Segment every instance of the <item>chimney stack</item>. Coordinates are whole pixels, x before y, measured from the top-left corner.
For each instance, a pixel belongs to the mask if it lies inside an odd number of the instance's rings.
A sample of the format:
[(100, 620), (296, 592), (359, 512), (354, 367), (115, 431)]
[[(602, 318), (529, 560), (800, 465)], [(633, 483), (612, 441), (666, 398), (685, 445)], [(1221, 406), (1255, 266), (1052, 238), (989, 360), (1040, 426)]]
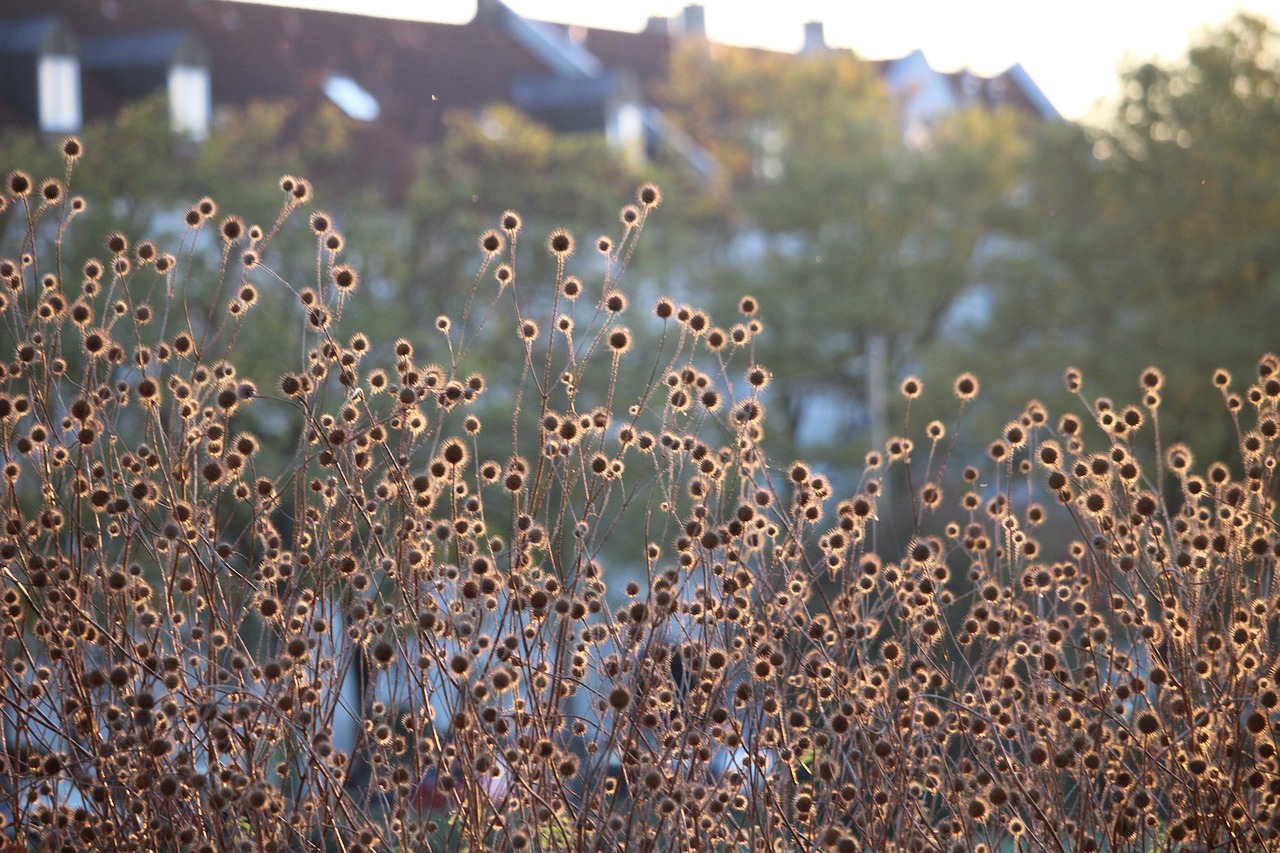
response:
[(476, 13), (473, 19), (474, 21), (481, 22), (492, 25), (500, 21), (503, 10), (502, 4), (496, 0), (477, 0), (476, 9)]
[(705, 8), (700, 4), (692, 3), (683, 8), (681, 34), (684, 38), (695, 37), (702, 38), (706, 36)]
[(644, 30), (646, 33), (666, 35), (670, 32), (669, 22), (666, 16), (662, 15), (651, 15), (647, 20)]
[(804, 36), (801, 55), (813, 55), (822, 53), (827, 50), (824, 33), (824, 24), (820, 21), (809, 21), (804, 24)]

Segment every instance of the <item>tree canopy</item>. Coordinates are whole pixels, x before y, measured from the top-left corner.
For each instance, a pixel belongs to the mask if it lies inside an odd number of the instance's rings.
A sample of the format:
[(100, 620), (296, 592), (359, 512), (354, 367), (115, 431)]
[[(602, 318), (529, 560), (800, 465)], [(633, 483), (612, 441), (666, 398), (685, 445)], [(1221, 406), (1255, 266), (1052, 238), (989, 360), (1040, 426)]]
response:
[[(936, 121), (926, 139), (907, 142), (899, 109), (869, 65), (850, 53), (832, 52), (802, 59), (744, 50), (718, 52), (695, 48), (679, 55), (668, 100), (691, 134), (718, 157), (725, 171), (717, 187), (727, 233), (698, 255), (690, 277), (727, 293), (754, 292), (765, 304), (769, 330), (760, 341), (759, 356), (787, 381), (776, 390), (784, 416), (781, 439), (794, 447), (804, 440), (805, 418), (832, 422), (807, 440), (833, 446), (804, 448), (812, 456), (846, 464), (854, 458), (840, 423), (857, 425), (862, 437), (877, 429), (867, 405), (870, 384), (886, 385), (923, 363), (957, 307), (982, 283), (987, 252), (1008, 222), (1027, 137), (1018, 117), (1002, 111), (966, 110)], [(868, 369), (866, 352), (877, 338), (887, 351), (885, 369)]]
[(1147, 364), (1159, 364), (1168, 375), (1163, 420), (1173, 437), (1182, 437), (1207, 416), (1221, 421), (1214, 440), (1206, 429), (1197, 429), (1208, 451), (1220, 451), (1230, 427), (1226, 419), (1199, 411), (1193, 401), (1219, 366), (1237, 374), (1236, 389), (1241, 391), (1258, 353), (1277, 345), (1273, 319), (1280, 308), (1280, 246), (1275, 239), (1280, 211), (1280, 33), (1265, 19), (1242, 14), (1203, 36), (1179, 62), (1139, 64), (1122, 74), (1122, 97), (1110, 122), (1096, 129), (1067, 124), (1042, 127), (1026, 170), (1027, 204), (1020, 237), (1032, 247), (1025, 263), (1005, 271), (990, 320), (975, 342), (999, 334), (1011, 349), (1036, 356), (1022, 366), (1042, 377), (1070, 362), (1083, 370), (1089, 394), (1137, 396), (1135, 377)]

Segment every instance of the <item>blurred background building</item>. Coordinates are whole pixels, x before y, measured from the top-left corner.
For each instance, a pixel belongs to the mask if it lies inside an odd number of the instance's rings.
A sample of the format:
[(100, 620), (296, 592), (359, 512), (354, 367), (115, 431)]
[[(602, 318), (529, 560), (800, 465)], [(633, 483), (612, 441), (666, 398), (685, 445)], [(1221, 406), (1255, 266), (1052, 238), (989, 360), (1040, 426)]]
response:
[[(291, 98), (304, 107), (328, 99), (353, 118), (376, 126), (379, 135), (405, 149), (439, 138), (446, 110), (508, 103), (558, 132), (597, 131), (637, 160), (665, 151), (703, 172), (715, 166), (654, 104), (656, 91), (668, 81), (673, 46), (705, 37), (705, 9), (692, 3), (677, 18), (652, 17), (641, 32), (624, 32), (525, 19), (499, 0), (481, 0), (473, 20), (464, 24), (434, 23), (216, 0), (8, 0), (0, 14), (0, 52), (8, 72), (0, 80), (0, 131), (30, 127), (53, 135), (77, 131), (86, 122), (113, 115), (123, 103), (163, 90), (168, 96), (172, 126), (198, 141), (206, 136), (220, 108), (245, 105), (253, 100)], [(918, 137), (939, 117), (970, 105), (1006, 106), (1039, 118), (1057, 117), (1055, 109), (1019, 64), (994, 77), (936, 71), (918, 50), (902, 58), (873, 63), (888, 89), (901, 101), (905, 134)], [(798, 57), (829, 51), (821, 22), (810, 22)]]

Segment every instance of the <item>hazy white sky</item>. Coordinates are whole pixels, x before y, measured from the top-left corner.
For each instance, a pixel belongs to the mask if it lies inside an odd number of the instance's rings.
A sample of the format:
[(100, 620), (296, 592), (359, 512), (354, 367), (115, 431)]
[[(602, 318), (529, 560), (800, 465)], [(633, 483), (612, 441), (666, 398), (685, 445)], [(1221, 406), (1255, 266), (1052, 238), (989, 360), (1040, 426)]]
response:
[[(822, 20), (829, 45), (847, 47), (868, 58), (896, 57), (920, 48), (935, 67), (947, 71), (965, 67), (983, 75), (997, 73), (1019, 61), (1059, 110), (1069, 118), (1085, 118), (1096, 100), (1117, 93), (1117, 70), (1126, 59), (1175, 58), (1183, 54), (1200, 27), (1219, 25), (1237, 10), (1249, 10), (1280, 21), (1280, 0), (1043, 0), (895, 0), (886, 3), (863, 0), (704, 0), (708, 34), (713, 40), (785, 50), (799, 49), (804, 21)], [(679, 16), (685, 0), (509, 0), (507, 5), (529, 18), (626, 30), (640, 30), (650, 15)], [(279, 3), (431, 20), (464, 22), (474, 14), (476, 0), (268, 0)]]

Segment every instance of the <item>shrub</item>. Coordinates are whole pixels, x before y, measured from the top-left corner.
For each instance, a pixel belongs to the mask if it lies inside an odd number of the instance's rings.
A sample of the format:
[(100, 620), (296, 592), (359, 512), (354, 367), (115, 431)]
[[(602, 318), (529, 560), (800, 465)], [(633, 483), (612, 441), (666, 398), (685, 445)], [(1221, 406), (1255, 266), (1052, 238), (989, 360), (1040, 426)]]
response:
[[(1184, 446), (1160, 446), (1160, 371), (1142, 373), (1134, 406), (1100, 400), (1057, 418), (1033, 402), (992, 441), (986, 460), (951, 460), (961, 413), (981, 391), (974, 376), (958, 377), (955, 424), (911, 425), (866, 459), (854, 493), (836, 496), (830, 478), (801, 461), (778, 465), (765, 451), (769, 371), (753, 359), (759, 301), (742, 299), (742, 317), (724, 328), (700, 309), (659, 298), (650, 317), (626, 295), (622, 276), (660, 196), (643, 186), (592, 264), (566, 231), (549, 238), (555, 281), (520, 278), (521, 218), (509, 213), (479, 240), (475, 278), (455, 315), (420, 321), (390, 342), (345, 329), (364, 295), (329, 216), (310, 214), (307, 182), (285, 177), (280, 220), (263, 228), (197, 202), (176, 247), (105, 234), (101, 260), (64, 257), (61, 249), (77, 210), (71, 157), (65, 175), (48, 181), (10, 173), (2, 196), (13, 244), (0, 251), (4, 369), (0, 392), (4, 488), (0, 799), (11, 839), (44, 847), (144, 849), (765, 849), (1040, 850), (1263, 849), (1280, 828), (1275, 498), (1280, 359), (1266, 355), (1242, 392), (1215, 376), (1239, 438), (1240, 458), (1198, 467)], [(273, 272), (272, 239), (293, 226), (311, 229), (317, 266), (312, 281), (291, 281)], [(494, 384), (470, 365), (487, 334), (515, 340), (519, 380)], [(279, 375), (245, 376), (235, 360), (242, 335), (266, 333), (279, 339)], [(292, 316), (257, 317), (265, 291), (290, 294)], [(901, 386), (909, 400), (927, 390), (914, 378)], [(1053, 556), (1039, 539), (1070, 538)]]

